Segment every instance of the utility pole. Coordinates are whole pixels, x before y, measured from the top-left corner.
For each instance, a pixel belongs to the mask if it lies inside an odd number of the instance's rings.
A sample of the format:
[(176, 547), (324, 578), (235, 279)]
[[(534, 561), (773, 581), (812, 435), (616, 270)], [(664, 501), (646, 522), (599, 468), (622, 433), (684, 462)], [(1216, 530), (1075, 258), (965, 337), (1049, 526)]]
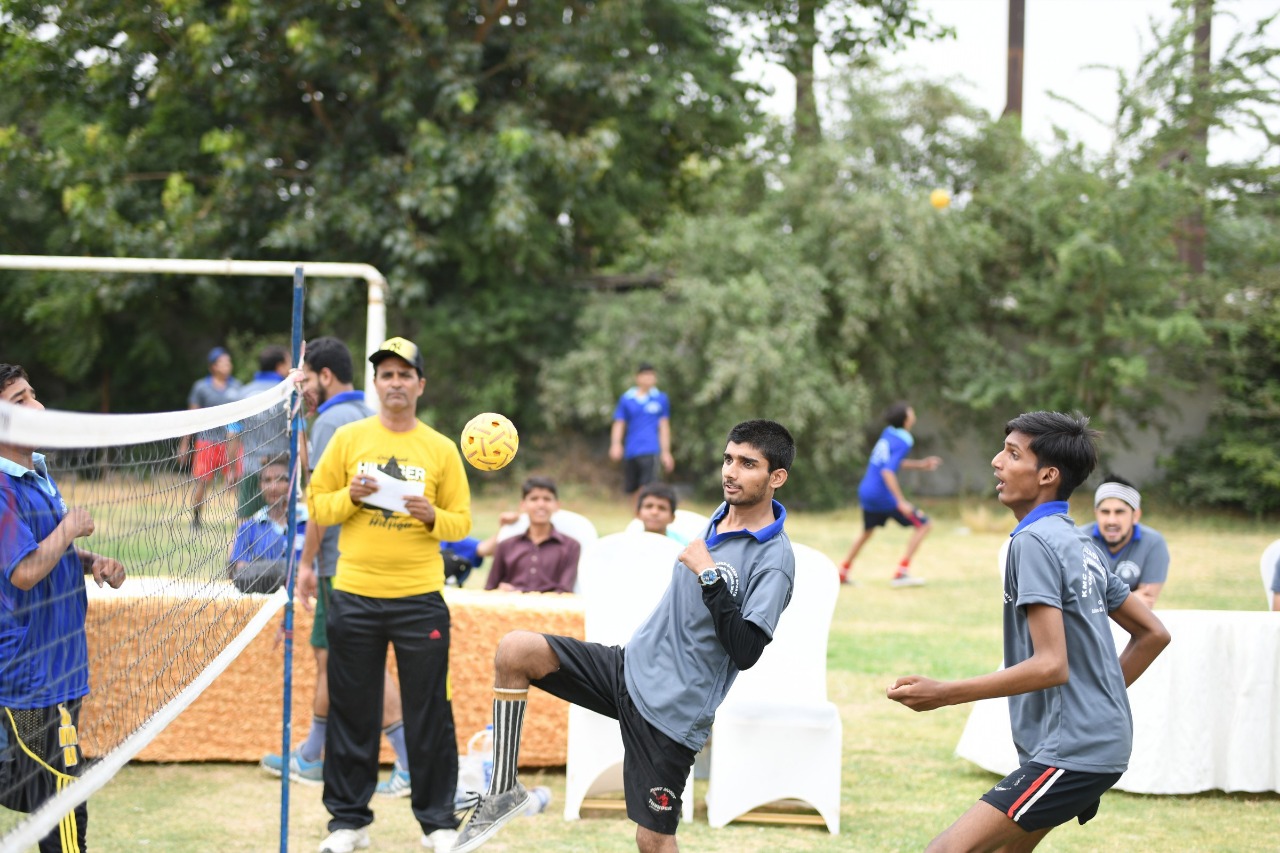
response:
[(1015, 115), (1021, 118), (1022, 112), (1025, 23), (1025, 0), (1008, 0), (1008, 46), (1007, 69), (1007, 99), (1003, 116)]
[[(1213, 11), (1213, 0), (1194, 0), (1195, 21), (1190, 115), (1188, 119), (1189, 144), (1185, 164), (1193, 180), (1203, 176), (1207, 165), (1207, 151), (1211, 104), (1211, 26)], [(1206, 231), (1200, 197), (1196, 208), (1183, 220), (1182, 237), (1178, 242), (1179, 256), (1193, 276), (1203, 275), (1205, 268), (1205, 253)]]

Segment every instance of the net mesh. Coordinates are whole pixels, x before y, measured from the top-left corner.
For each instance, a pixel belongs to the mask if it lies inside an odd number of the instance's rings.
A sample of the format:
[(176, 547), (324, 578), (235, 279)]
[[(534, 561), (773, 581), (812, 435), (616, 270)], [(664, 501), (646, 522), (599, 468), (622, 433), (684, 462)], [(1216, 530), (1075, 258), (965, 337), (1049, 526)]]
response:
[[(50, 709), (84, 695), (77, 722), (55, 734), (56, 751), (29, 745), (48, 761), (36, 761), (22, 746), (44, 736), (25, 722), (0, 728), (0, 849), (18, 849), (36, 842), (138, 752), (226, 666), (284, 603), (284, 572), (289, 566), (285, 511), (297, 467), (288, 456), (292, 383), (286, 382), (237, 402), (200, 410), (153, 415), (81, 415), (0, 404), (0, 447), (39, 450), (55, 491), (38, 477), (7, 466), (0, 482), (0, 704), (28, 722), (33, 709)], [(38, 545), (85, 513), (92, 519), (92, 532), (75, 539), (71, 550), (51, 549), (50, 570), (27, 590), (24, 572), (41, 569)], [(118, 562), (127, 578), (114, 589), (109, 575), (100, 586), (91, 568), (111, 569)], [(274, 583), (236, 585), (265, 564)]]

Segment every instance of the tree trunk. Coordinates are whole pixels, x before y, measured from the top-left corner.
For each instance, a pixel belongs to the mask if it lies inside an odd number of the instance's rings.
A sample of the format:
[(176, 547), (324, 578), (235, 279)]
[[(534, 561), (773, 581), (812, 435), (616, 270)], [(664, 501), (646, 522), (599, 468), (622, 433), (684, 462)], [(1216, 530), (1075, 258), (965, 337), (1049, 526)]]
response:
[[(1192, 100), (1188, 124), (1189, 146), (1186, 168), (1194, 182), (1204, 175), (1207, 164), (1207, 146), (1211, 104), (1210, 53), (1213, 0), (1195, 0), (1195, 19)], [(1182, 221), (1181, 236), (1178, 242), (1180, 259), (1194, 276), (1203, 275), (1205, 268), (1205, 252), (1206, 230), (1203, 215), (1203, 194), (1196, 199), (1195, 209)]]
[(795, 78), (795, 106), (794, 135), (797, 145), (810, 145), (821, 141), (822, 132), (816, 103), (814, 62), (818, 41), (816, 27), (816, 12), (819, 0), (799, 0), (797, 11), (797, 20), (791, 70)]

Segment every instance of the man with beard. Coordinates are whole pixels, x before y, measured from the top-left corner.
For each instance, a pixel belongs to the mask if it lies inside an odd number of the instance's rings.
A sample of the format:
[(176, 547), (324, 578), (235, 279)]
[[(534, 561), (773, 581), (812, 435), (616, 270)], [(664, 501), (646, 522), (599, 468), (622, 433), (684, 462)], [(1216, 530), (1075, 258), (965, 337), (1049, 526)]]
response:
[(1095, 490), (1094, 501), (1095, 524), (1080, 528), (1102, 546), (1108, 558), (1111, 571), (1129, 586), (1132, 592), (1149, 607), (1153, 609), (1167, 577), (1170, 557), (1164, 537), (1151, 527), (1139, 524), (1142, 517), (1140, 493), (1130, 482), (1112, 474)]

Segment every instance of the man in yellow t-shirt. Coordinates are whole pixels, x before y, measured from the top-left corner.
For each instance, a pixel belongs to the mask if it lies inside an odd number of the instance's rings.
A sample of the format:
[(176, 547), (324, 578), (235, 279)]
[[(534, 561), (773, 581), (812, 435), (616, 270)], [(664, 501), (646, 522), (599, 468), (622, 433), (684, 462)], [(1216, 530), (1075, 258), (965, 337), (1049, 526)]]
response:
[[(471, 530), (470, 491), (459, 450), (453, 441), (417, 419), (415, 407), (425, 388), (422, 357), (415, 343), (392, 337), (370, 356), (380, 413), (337, 429), (315, 468), (308, 491), (309, 512), (318, 525), (340, 526), (339, 556), (327, 618), (330, 709), (325, 745), (323, 802), (332, 817), (321, 853), (346, 853), (368, 846), (369, 803), (377, 781), (381, 713), (382, 677), (388, 643), (394, 644), (402, 694), (413, 813), (423, 829), (425, 846), (442, 852), (451, 848), (457, 823), (453, 810), (458, 760), (448, 672), (450, 615), (441, 595), (445, 571), (439, 542), (463, 539)], [(405, 496), (391, 499), (388, 479), (406, 481)]]

